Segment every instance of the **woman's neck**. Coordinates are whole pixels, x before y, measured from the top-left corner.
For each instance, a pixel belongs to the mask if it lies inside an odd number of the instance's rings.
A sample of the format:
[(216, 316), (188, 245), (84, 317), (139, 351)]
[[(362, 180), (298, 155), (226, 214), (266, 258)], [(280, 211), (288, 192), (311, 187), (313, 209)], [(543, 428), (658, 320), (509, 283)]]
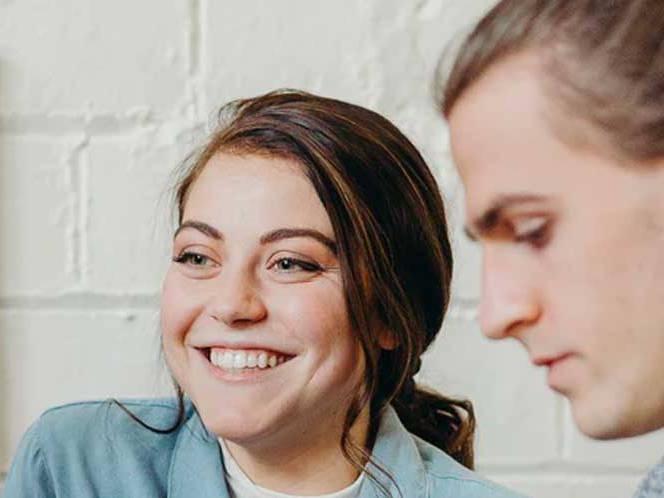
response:
[[(357, 479), (359, 472), (343, 455), (340, 445), (343, 420), (336, 430), (332, 430), (328, 427), (320, 429), (317, 433), (301, 432), (297, 438), (291, 437), (291, 444), (276, 444), (270, 447), (263, 446), (257, 447), (237, 444), (229, 440), (225, 440), (228, 449), (239, 466), (252, 481), (261, 487), (288, 494), (312, 495), (331, 493), (350, 485)], [(369, 422), (368, 411), (364, 410), (359, 416), (350, 431), (350, 439), (360, 447), (365, 447), (367, 438)]]

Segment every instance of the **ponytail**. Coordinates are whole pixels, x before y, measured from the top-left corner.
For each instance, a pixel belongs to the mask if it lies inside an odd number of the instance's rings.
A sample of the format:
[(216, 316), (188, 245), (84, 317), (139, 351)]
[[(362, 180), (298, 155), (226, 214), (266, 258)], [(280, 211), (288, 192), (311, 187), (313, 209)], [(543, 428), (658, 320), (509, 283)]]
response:
[(410, 432), (439, 448), (463, 465), (470, 469), (474, 469), (474, 453), (473, 448), (475, 427), (476, 423), (473, 407), (471, 401), (449, 398), (429, 390), (418, 387), (411, 376), (403, 384), (401, 389), (393, 400), (392, 404), (405, 427)]

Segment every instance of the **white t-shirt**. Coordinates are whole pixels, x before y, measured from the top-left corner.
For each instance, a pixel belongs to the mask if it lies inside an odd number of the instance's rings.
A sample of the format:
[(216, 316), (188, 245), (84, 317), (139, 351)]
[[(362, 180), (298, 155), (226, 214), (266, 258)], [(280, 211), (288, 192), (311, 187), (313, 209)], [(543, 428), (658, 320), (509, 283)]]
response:
[[(294, 495), (286, 494), (274, 491), (258, 486), (247, 476), (234, 459), (230, 453), (223, 439), (219, 438), (219, 442), (223, 453), (226, 480), (229, 490), (231, 498), (304, 498), (304, 495)], [(307, 498), (357, 498), (359, 493), (364, 476), (364, 471), (351, 485), (339, 491), (333, 493), (321, 495), (307, 495)]]

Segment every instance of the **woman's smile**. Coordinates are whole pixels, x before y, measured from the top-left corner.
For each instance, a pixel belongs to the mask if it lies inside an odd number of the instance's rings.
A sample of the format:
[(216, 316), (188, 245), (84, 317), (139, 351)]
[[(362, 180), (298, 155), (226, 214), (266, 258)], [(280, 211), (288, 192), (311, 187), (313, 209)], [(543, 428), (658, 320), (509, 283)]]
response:
[(206, 348), (198, 350), (202, 357), (207, 363), (213, 376), (218, 379), (225, 381), (260, 381), (271, 375), (284, 364), (292, 360), (295, 356), (267, 350), (243, 350), (214, 347), (215, 348)]

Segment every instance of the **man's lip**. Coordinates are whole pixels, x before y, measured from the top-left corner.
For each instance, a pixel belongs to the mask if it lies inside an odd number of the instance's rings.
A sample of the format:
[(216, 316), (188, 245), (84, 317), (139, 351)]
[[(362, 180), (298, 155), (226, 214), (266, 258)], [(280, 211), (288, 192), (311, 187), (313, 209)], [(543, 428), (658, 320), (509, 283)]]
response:
[(544, 356), (536, 357), (532, 358), (532, 363), (536, 366), (543, 366), (550, 367), (555, 363), (567, 358), (567, 357), (571, 356), (571, 353), (564, 353), (553, 356), (555, 355), (549, 356)]

